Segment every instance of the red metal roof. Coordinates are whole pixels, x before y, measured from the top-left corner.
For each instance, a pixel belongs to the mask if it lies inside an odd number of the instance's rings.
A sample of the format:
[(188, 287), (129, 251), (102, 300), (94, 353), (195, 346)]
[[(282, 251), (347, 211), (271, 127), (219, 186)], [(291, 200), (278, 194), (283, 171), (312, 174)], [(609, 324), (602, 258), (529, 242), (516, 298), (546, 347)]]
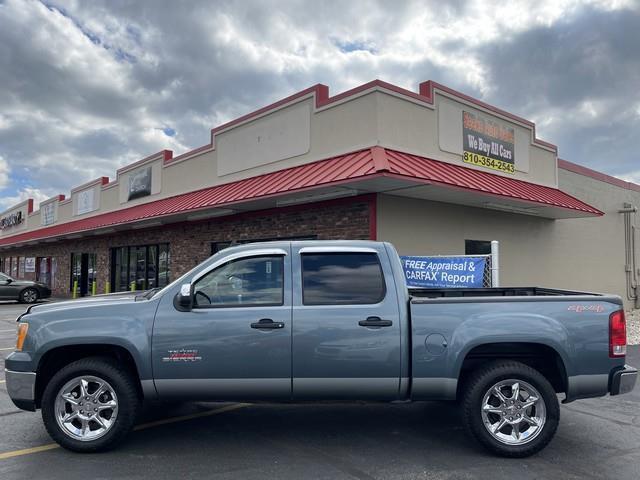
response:
[(542, 204), (554, 207), (560, 207), (596, 215), (604, 215), (601, 211), (565, 193), (558, 189), (534, 184), (520, 180), (438, 161), (426, 158), (390, 150), (386, 150), (391, 172), (400, 175), (429, 181), (435, 183), (450, 186)]
[(379, 176), (390, 176), (416, 180), (516, 199), (598, 215), (603, 215), (600, 211), (557, 189), (532, 184), (514, 179), (379, 147), (368, 149), (262, 175), (226, 184), (215, 186), (98, 215), (1, 238), (0, 245), (8, 245), (81, 232), (215, 207), (226, 207), (236, 203), (290, 193), (311, 188), (359, 180)]

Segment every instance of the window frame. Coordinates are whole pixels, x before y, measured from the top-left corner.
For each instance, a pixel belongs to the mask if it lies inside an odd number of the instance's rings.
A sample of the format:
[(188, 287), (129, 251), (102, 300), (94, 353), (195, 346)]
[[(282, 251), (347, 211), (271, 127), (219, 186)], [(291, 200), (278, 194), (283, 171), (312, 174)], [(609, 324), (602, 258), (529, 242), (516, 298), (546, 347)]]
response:
[[(281, 307), (285, 305), (285, 286), (286, 282), (285, 261), (286, 254), (283, 250), (278, 252), (258, 253), (250, 255), (233, 256), (220, 263), (216, 263), (193, 280), (191, 284), (192, 309), (210, 309), (233, 308), (253, 308), (276, 307)], [(239, 304), (197, 305), (195, 301), (196, 290), (195, 292), (196, 284), (209, 275), (222, 268), (232, 263), (253, 259), (264, 258), (273, 258), (278, 257), (281, 263), (282, 281), (280, 303)]]
[(268, 237), (244, 239), (236, 239), (224, 241), (211, 241), (211, 255), (214, 255), (228, 248), (251, 243), (259, 243), (281, 241), (298, 241), (317, 240), (317, 234), (310, 234), (308, 235), (289, 236), (277, 237)]
[[(324, 251), (319, 249), (303, 249), (299, 251), (300, 259), (301, 305), (304, 307), (332, 307), (355, 306), (369, 306), (378, 305), (384, 302), (387, 297), (388, 290), (386, 283), (386, 278), (380, 257), (379, 252), (375, 250), (364, 249), (344, 250), (328, 250)], [(305, 255), (373, 255), (375, 257), (382, 281), (382, 290), (380, 298), (374, 302), (324, 303), (309, 303), (305, 301), (304, 263), (303, 259)]]

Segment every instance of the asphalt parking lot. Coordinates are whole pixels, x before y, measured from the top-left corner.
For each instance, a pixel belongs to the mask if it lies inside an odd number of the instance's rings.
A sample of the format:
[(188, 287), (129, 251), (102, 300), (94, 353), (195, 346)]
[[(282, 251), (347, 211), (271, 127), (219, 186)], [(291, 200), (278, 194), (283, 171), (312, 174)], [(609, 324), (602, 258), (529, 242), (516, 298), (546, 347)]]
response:
[[(336, 405), (265, 405), (200, 403), (191, 405), (147, 405), (137, 430), (118, 450), (102, 454), (78, 455), (56, 447), (45, 431), (39, 413), (24, 412), (15, 408), (8, 397), (3, 372), (0, 377), (0, 477), (4, 480), (24, 478), (155, 478), (330, 479), (486, 479), (597, 478), (640, 479), (640, 388), (625, 396), (580, 401), (562, 407), (561, 425), (554, 440), (541, 454), (525, 460), (508, 460), (491, 456), (464, 434), (455, 405), (441, 403)], [(0, 303), (0, 355), (2, 363), (14, 347), (15, 319), (24, 306)], [(632, 346), (627, 362), (640, 366), (639, 346)]]

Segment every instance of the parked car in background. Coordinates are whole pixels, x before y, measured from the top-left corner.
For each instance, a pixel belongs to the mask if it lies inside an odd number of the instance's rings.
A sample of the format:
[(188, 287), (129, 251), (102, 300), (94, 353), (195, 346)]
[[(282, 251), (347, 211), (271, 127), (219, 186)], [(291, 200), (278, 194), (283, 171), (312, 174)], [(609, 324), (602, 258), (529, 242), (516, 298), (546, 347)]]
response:
[(41, 299), (48, 298), (51, 296), (51, 289), (45, 284), (27, 280), (17, 280), (3, 273), (0, 273), (0, 300), (16, 300), (22, 303), (34, 303)]

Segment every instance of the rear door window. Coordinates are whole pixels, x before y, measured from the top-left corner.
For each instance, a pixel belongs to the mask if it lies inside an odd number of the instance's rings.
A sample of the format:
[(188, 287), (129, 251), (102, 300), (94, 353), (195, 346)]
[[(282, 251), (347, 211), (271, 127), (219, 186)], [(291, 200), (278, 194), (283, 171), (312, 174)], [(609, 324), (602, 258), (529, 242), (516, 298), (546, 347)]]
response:
[(375, 304), (380, 302), (384, 299), (386, 291), (384, 279), (380, 262), (376, 253), (314, 253), (302, 254), (303, 305), (342, 305)]

